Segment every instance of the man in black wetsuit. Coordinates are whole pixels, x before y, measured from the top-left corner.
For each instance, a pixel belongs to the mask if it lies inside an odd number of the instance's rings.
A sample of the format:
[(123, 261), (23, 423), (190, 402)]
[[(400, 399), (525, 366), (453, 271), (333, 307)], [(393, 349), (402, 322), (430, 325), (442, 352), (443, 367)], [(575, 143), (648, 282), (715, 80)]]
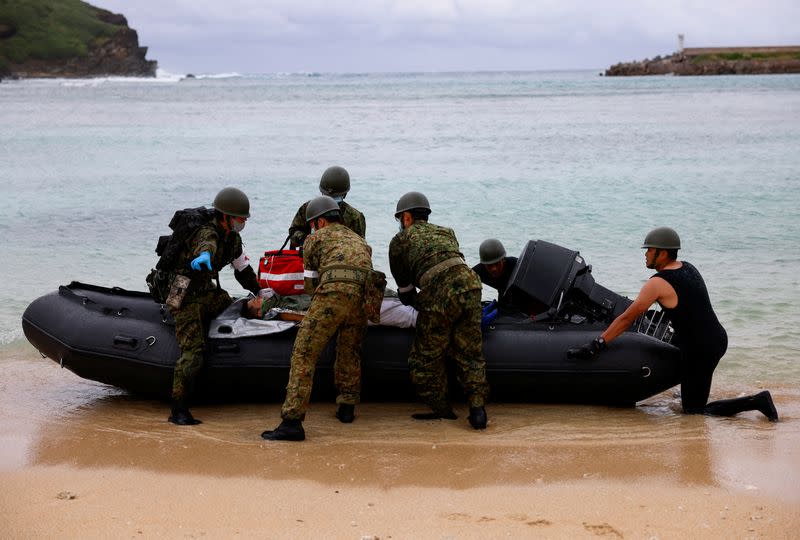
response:
[(507, 287), (510, 277), (517, 263), (517, 257), (507, 257), (505, 248), (499, 240), (491, 238), (482, 242), (479, 248), (480, 263), (472, 268), (478, 275), (482, 283), (498, 290), (498, 305), (501, 309), (506, 308), (514, 309), (512, 296)]
[(483, 308), (481, 326), (484, 331), (494, 320), (498, 314), (498, 310), (502, 312), (517, 312), (522, 311), (521, 307), (515, 304), (512, 293), (508, 289), (508, 283), (518, 260), (516, 257), (506, 257), (506, 251), (500, 240), (492, 238), (483, 241), (479, 247), (480, 263), (471, 268), (478, 275), (482, 283), (498, 290), (498, 300), (492, 302)]
[(778, 414), (769, 392), (765, 391), (750, 396), (707, 403), (714, 371), (727, 348), (728, 338), (711, 305), (707, 289), (702, 277), (695, 267), (688, 262), (677, 260), (677, 252), (680, 248), (680, 238), (672, 228), (661, 227), (651, 231), (646, 237), (642, 247), (646, 250), (646, 266), (657, 271), (642, 288), (637, 298), (601, 335), (590, 343), (569, 351), (570, 356), (585, 359), (593, 358), (626, 329), (655, 302), (659, 303), (671, 321), (675, 331), (675, 344), (681, 349), (681, 399), (684, 413), (729, 416), (749, 410), (758, 410), (771, 421), (778, 421)]

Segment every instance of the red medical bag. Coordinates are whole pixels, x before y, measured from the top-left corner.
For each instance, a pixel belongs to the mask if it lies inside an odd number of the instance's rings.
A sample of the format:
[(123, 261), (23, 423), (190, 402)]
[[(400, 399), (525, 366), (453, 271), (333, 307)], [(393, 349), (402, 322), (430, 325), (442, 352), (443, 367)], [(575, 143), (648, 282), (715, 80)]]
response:
[(265, 252), (259, 263), (259, 271), (258, 276), (260, 287), (273, 289), (277, 293), (281, 295), (295, 295), (304, 293), (303, 259), (298, 250), (290, 249), (280, 249)]

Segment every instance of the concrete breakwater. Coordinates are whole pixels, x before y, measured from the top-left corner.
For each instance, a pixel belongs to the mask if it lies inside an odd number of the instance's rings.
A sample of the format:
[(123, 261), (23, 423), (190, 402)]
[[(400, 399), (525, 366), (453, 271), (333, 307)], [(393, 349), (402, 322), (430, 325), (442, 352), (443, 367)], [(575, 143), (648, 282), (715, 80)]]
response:
[(658, 56), (652, 59), (614, 64), (604, 72), (606, 76), (681, 75), (775, 74), (800, 73), (800, 46), (776, 46), (774, 47), (747, 47), (687, 48), (667, 56)]

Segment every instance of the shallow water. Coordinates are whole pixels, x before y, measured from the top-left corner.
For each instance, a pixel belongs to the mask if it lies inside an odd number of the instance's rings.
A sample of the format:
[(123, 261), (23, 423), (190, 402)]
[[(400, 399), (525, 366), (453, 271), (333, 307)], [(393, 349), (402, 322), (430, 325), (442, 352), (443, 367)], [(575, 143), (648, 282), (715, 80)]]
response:
[(547, 484), (595, 479), (642, 483), (656, 480), (676, 485), (705, 486), (775, 495), (800, 502), (800, 468), (800, 394), (795, 386), (772, 388), (782, 421), (774, 425), (752, 411), (733, 419), (678, 415), (679, 401), (670, 391), (630, 409), (563, 405), (491, 404), (489, 429), (479, 433), (467, 427), (465, 405), (458, 405), (459, 421), (414, 422), (409, 415), (423, 406), (409, 403), (358, 405), (356, 423), (342, 426), (334, 417), (334, 403), (312, 403), (306, 422), (306, 443), (266, 443), (258, 434), (280, 422), (278, 403), (205, 404), (193, 408), (203, 425), (182, 429), (167, 423), (167, 403), (143, 399), (79, 378), (36, 354), (29, 345), (13, 346), (0, 363), (0, 470), (33, 465), (65, 465), (82, 468), (138, 468), (157, 472), (282, 479), (305, 479), (324, 484), (382, 487), (422, 486), (464, 489), (478, 486)]

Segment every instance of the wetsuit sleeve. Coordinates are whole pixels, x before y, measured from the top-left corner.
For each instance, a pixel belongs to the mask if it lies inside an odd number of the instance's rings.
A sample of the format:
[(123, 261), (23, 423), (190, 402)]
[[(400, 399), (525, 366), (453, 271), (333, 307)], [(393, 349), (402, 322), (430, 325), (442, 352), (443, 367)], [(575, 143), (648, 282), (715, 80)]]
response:
[(485, 268), (483, 264), (480, 263), (472, 267), (472, 270), (476, 273), (480, 280), (483, 284), (487, 284), (488, 273)]
[(319, 284), (319, 268), (321, 244), (317, 235), (308, 235), (305, 240), (303, 247), (304, 279), (304, 285), (306, 294), (312, 295)]
[(308, 203), (306, 202), (299, 208), (292, 221), (288, 231), (291, 247), (295, 248), (303, 245), (306, 237), (310, 234), (310, 229), (305, 219), (305, 211)]

